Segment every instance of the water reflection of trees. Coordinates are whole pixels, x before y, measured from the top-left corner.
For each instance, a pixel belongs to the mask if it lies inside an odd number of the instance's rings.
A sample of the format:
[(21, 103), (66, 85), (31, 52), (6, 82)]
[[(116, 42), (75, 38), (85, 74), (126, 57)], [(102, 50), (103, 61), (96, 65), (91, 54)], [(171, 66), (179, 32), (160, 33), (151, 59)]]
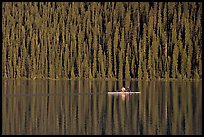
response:
[[(2, 82), (3, 86), (3, 93), (9, 94), (18, 93), (27, 93), (27, 92), (51, 94), (58, 93), (66, 93), (65, 96), (58, 95), (56, 96), (3, 96), (2, 111), (2, 127), (3, 134), (201, 134), (202, 124), (202, 87), (201, 82), (166, 82), (150, 81), (144, 82), (130, 81), (128, 84), (123, 82), (119, 83), (112, 81), (75, 81), (24, 81), (6, 81)], [(94, 92), (105, 92), (108, 90), (115, 90), (123, 85), (129, 85), (134, 90), (138, 90), (142, 93), (139, 95), (130, 95), (128, 99), (122, 100), (120, 95), (111, 96), (106, 94), (99, 94), (85, 95), (81, 94), (77, 95), (73, 93)]]
[[(201, 95), (202, 87), (201, 82), (199, 88), (194, 85), (197, 82), (163, 82), (153, 81), (151, 82), (139, 82), (138, 85), (139, 88), (142, 92), (140, 100), (140, 109), (139, 111), (140, 115), (139, 122), (141, 127), (144, 134), (197, 134), (201, 134), (202, 124), (200, 120), (202, 119), (202, 112), (201, 108), (202, 108), (201, 104), (202, 99)], [(194, 116), (197, 115), (197, 117)]]

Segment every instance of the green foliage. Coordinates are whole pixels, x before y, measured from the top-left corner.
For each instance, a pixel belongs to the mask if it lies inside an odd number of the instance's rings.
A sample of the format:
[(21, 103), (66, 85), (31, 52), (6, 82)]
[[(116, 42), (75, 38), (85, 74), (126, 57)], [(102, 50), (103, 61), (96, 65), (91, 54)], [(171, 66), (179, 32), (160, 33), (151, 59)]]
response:
[(116, 78), (121, 79), (135, 78), (142, 79), (163, 78), (198, 79), (202, 78), (202, 2), (154, 3), (152, 7), (149, 3), (138, 2), (132, 3), (128, 2), (126, 3), (122, 2), (112, 3), (108, 2), (102, 3), (91, 3), (86, 6), (84, 2), (74, 3), (62, 3), (58, 2), (54, 3), (49, 2), (43, 3), (15, 3), (17, 2), (10, 3), (4, 2), (2, 5), (2, 76), (5, 78), (19, 78), (23, 77), (32, 78), (38, 77), (47, 78), (73, 78), (77, 77), (84, 78)]
[(123, 79), (123, 63), (122, 56), (122, 52), (119, 52), (119, 66), (118, 79)]
[(125, 69), (125, 79), (130, 79), (131, 78), (130, 75), (130, 70), (128, 57), (126, 57), (126, 61), (125, 64), (126, 62)]
[(173, 55), (172, 68), (172, 78), (176, 78), (177, 77), (177, 73), (178, 69), (177, 71), (178, 65), (178, 49), (177, 45), (174, 45)]
[(72, 67), (71, 74), (71, 78), (75, 78), (74, 67)]

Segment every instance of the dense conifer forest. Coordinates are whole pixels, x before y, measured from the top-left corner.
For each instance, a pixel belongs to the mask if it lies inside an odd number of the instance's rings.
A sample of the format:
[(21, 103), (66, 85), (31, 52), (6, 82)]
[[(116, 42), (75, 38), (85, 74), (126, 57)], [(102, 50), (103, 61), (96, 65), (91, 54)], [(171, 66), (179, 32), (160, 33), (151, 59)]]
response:
[(155, 2), (153, 3), (145, 2), (67, 2), (2, 2), (2, 78), (27, 78), (31, 79), (40, 78), (44, 79), (49, 78), (54, 79), (93, 78), (127, 79), (163, 79), (202, 79), (202, 3), (198, 2)]

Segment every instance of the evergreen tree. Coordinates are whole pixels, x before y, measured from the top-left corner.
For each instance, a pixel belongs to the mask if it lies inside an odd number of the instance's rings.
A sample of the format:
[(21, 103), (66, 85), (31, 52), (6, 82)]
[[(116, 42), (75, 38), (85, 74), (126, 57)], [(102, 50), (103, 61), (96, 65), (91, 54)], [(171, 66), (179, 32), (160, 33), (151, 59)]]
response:
[(119, 59), (119, 66), (118, 75), (118, 79), (121, 80), (123, 79), (123, 63), (122, 56), (122, 52), (119, 52), (118, 61)]
[(138, 73), (138, 78), (140, 81), (143, 77), (142, 64), (143, 59), (143, 55), (141, 49), (141, 41), (139, 44), (139, 60)]
[(130, 79), (131, 78), (130, 75), (130, 70), (128, 57), (126, 57), (126, 61), (125, 70), (125, 79)]
[(23, 77), (30, 78), (70, 78), (74, 77), (87, 78), (115, 78), (122, 79), (127, 77), (132, 78), (144, 79), (151, 78), (185, 78), (189, 79), (202, 78), (202, 4), (199, 2), (177, 3), (173, 2), (167, 3), (121, 3), (53, 3), (49, 2), (45, 3), (40, 3), (36, 2), (32, 3), (2, 3), (2, 4), (2, 76), (5, 78), (19, 78)]
[(111, 46), (112, 48), (111, 40), (109, 40), (108, 43), (108, 78), (112, 78), (113, 74), (112, 73), (112, 63), (113, 65), (112, 60), (112, 53)]
[(179, 53), (177, 44), (175, 45), (174, 46), (173, 54), (172, 67), (172, 78), (176, 78), (177, 76), (178, 62), (178, 51)]
[(117, 52), (118, 42), (118, 37), (119, 33), (118, 26), (116, 26), (114, 36), (114, 42), (113, 46), (114, 50), (112, 51), (114, 51), (113, 55), (114, 53), (113, 61), (114, 59), (113, 63), (114, 61), (114, 75), (116, 78), (117, 74), (117, 70), (116, 65), (117, 67), (116, 58), (117, 56), (116, 52), (117, 54), (116, 50)]

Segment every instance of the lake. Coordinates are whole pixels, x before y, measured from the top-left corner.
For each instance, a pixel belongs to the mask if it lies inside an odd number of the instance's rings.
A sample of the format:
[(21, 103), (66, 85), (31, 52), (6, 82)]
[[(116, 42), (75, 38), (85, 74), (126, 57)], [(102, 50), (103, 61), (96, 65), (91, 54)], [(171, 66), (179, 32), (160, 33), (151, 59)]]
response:
[[(176, 134), (183, 135), (202, 135), (202, 81), (118, 81), (92, 80), (7, 80), (2, 80), (2, 135), (11, 135), (15, 134), (20, 135), (48, 135), (118, 135), (120, 134), (125, 135), (131, 134), (132, 135), (172, 135)], [(120, 90), (122, 86), (127, 87), (129, 86), (132, 91), (139, 91), (141, 94), (126, 94), (119, 95), (107, 94), (108, 91), (115, 91)]]

